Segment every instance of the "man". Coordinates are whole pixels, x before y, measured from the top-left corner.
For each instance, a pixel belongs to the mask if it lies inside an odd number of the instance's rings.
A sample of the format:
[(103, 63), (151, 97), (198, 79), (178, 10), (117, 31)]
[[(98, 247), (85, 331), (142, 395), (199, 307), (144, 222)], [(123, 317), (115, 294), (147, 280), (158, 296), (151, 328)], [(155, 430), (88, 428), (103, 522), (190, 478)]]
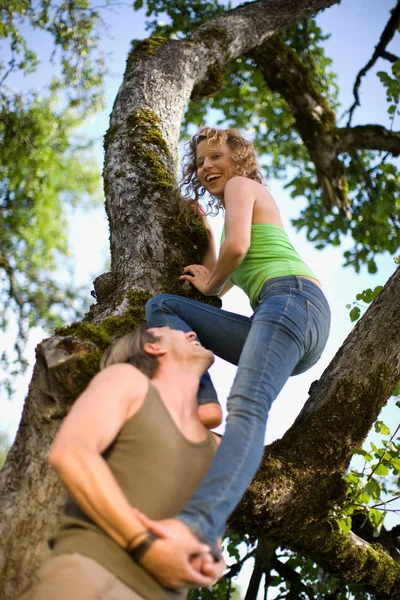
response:
[[(197, 394), (200, 377), (213, 361), (213, 355), (196, 341), (195, 332), (186, 333), (165, 327), (147, 330), (142, 327), (115, 342), (103, 357), (100, 371), (74, 404), (59, 431), (50, 452), (49, 461), (70, 493), (60, 529), (51, 541), (53, 555), (39, 570), (30, 588), (20, 596), (20, 600), (96, 600), (175, 600), (187, 598), (181, 582), (187, 587), (210, 586), (222, 573), (223, 563), (214, 563), (207, 547), (193, 538), (182, 540), (166, 540), (151, 533), (144, 527), (139, 517), (142, 512), (152, 520), (173, 517), (185, 504), (207, 471), (216, 450), (218, 438), (204, 427), (197, 416)], [(150, 574), (155, 572), (162, 585)]]

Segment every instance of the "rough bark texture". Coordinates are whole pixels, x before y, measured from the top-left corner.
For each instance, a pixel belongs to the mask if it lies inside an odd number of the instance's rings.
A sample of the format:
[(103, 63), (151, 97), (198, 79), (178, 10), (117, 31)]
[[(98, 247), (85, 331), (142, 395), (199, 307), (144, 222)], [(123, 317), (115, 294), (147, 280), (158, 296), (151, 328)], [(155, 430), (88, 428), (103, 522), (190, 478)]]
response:
[[(221, 73), (230, 60), (261, 45), (273, 34), (318, 10), (334, 4), (336, 0), (265, 0), (244, 5), (205, 24), (184, 41), (170, 41), (152, 38), (138, 44), (128, 59), (124, 80), (116, 99), (109, 129), (105, 137), (106, 157), (104, 177), (112, 256), (111, 271), (95, 281), (97, 301), (84, 321), (39, 345), (36, 364), (17, 438), (0, 476), (1, 536), (0, 574), (0, 599), (13, 600), (18, 589), (27, 583), (59, 517), (64, 493), (46, 464), (47, 453), (57, 428), (71, 403), (97, 369), (101, 352), (113, 336), (124, 333), (143, 318), (143, 306), (148, 295), (161, 291), (192, 293), (175, 282), (183, 264), (198, 261), (208, 237), (197, 218), (188, 215), (184, 222), (178, 222), (180, 200), (175, 181), (177, 146), (180, 123), (191, 94), (209, 94), (221, 84)], [(357, 545), (350, 536), (342, 538), (323, 528), (321, 522), (335, 498), (340, 498), (343, 491), (340, 476), (348, 464), (351, 446), (359, 445), (400, 376), (399, 274), (397, 273), (368, 312), (315, 388), (304, 410), (285, 438), (267, 450), (263, 466), (232, 522), (238, 530), (257, 534), (269, 524), (267, 533), (276, 535), (286, 543), (313, 554), (315, 544), (325, 565), (351, 580), (354, 572), (360, 573), (359, 579), (380, 594), (390, 587), (395, 590), (398, 567), (380, 551)], [(373, 577), (366, 574), (364, 552), (372, 553), (374, 562)], [(362, 369), (362, 356), (368, 363), (368, 377)], [(349, 573), (348, 558), (350, 554), (355, 568)], [(356, 410), (361, 416), (356, 423), (351, 422)]]

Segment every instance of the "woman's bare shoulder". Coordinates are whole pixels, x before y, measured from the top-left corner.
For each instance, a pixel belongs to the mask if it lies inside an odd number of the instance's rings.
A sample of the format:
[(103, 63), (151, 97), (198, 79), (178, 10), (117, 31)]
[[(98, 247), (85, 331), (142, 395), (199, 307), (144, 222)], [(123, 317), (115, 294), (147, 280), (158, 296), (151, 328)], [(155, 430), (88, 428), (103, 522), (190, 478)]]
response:
[(256, 188), (261, 187), (266, 187), (260, 183), (256, 181), (243, 176), (236, 175), (232, 177), (231, 177), (227, 183), (226, 185), (233, 186), (237, 186), (252, 187)]

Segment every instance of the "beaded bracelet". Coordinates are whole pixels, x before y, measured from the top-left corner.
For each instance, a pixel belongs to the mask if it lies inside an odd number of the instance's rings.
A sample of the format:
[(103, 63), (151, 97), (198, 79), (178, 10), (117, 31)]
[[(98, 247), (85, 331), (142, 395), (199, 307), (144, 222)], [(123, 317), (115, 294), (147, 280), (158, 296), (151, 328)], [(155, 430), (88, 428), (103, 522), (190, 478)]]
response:
[(153, 543), (161, 537), (150, 531), (149, 531), (141, 542), (131, 550), (128, 550), (128, 553), (132, 559), (137, 563), (150, 548)]

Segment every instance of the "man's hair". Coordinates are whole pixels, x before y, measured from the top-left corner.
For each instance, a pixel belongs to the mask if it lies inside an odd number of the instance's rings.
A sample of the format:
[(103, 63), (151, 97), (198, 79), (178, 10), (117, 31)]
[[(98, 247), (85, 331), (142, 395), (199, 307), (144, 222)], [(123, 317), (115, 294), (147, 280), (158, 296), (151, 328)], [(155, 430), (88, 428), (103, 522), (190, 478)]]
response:
[(134, 366), (150, 378), (154, 376), (158, 367), (158, 361), (156, 357), (147, 353), (144, 348), (146, 343), (156, 342), (159, 338), (147, 329), (144, 322), (133, 331), (114, 341), (105, 351), (100, 362), (100, 368), (101, 370), (111, 365), (119, 363), (128, 363)]

